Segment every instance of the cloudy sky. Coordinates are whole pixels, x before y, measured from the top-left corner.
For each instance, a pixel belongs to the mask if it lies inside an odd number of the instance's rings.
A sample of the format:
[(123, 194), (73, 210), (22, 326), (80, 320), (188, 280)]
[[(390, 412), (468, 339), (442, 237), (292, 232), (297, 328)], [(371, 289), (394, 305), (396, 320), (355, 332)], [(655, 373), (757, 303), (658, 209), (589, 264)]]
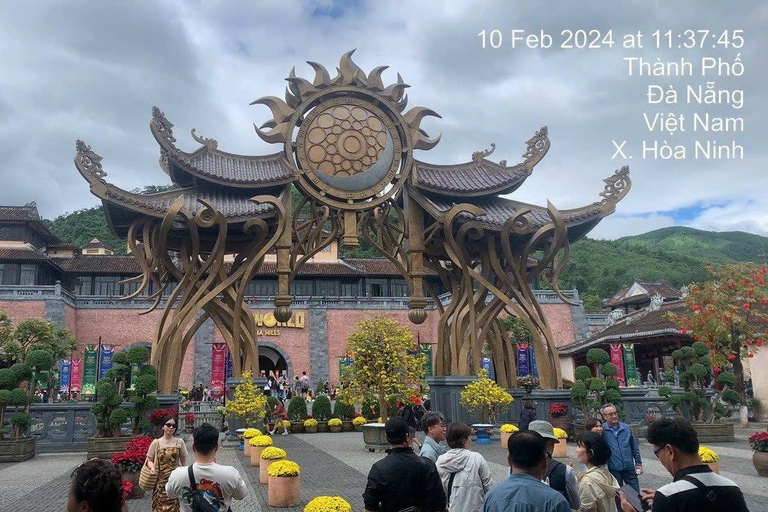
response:
[[(419, 159), (439, 163), (467, 162), (472, 152), (497, 143), (492, 159), (519, 162), (527, 140), (540, 126), (547, 125), (553, 148), (514, 197), (521, 201), (571, 208), (598, 200), (604, 179), (625, 163), (630, 165), (633, 187), (614, 215), (593, 231), (592, 237), (614, 238), (677, 224), (712, 230), (739, 230), (768, 235), (768, 155), (765, 142), (768, 97), (766, 79), (768, 4), (758, 1), (729, 3), (712, 1), (532, 2), (376, 2), (178, 1), (154, 2), (16, 2), (5, 4), (0, 24), (0, 204), (23, 204), (34, 200), (46, 218), (99, 204), (72, 164), (78, 137), (100, 154), (110, 182), (126, 189), (169, 182), (157, 165), (158, 148), (148, 129), (152, 106), (157, 104), (174, 124), (179, 146), (190, 151), (197, 147), (188, 130), (217, 139), (222, 150), (247, 154), (262, 154), (277, 151), (256, 137), (252, 127), (271, 117), (266, 106), (248, 106), (256, 98), (268, 95), (282, 96), (288, 71), (295, 65), (298, 76), (313, 77), (306, 60), (319, 61), (332, 71), (343, 53), (357, 47), (354, 60), (365, 71), (386, 63), (385, 82), (394, 82), (398, 71), (409, 85), (409, 104), (433, 108), (443, 119), (428, 118), (422, 125), (432, 135), (442, 133), (442, 142), (430, 152), (416, 151)], [(684, 58), (694, 63), (694, 77), (629, 77), (624, 56), (666, 61)], [(715, 89), (743, 89), (744, 106), (684, 104), (684, 87), (704, 85), (713, 80)], [(613, 30), (614, 47), (582, 50), (558, 48), (564, 29)], [(744, 48), (711, 48), (717, 39), (709, 37), (700, 49), (677, 49), (685, 29), (706, 30), (719, 37), (723, 30), (744, 30)], [(740, 143), (744, 148), (745, 159), (693, 159), (693, 140)], [(692, 113), (743, 118), (744, 130), (733, 133), (693, 133)], [(686, 116), (686, 133), (649, 133), (641, 114), (671, 113)], [(643, 140), (688, 146), (687, 160), (643, 159), (639, 148)], [(702, 56), (734, 61), (738, 53), (745, 70), (742, 76), (700, 76)], [(542, 29), (554, 37), (552, 49), (511, 48), (513, 28), (536, 34)], [(675, 87), (682, 93), (678, 105), (649, 105), (645, 96), (649, 84)], [(651, 33), (656, 30), (673, 30), (673, 49), (655, 50)], [(502, 48), (482, 48), (479, 31), (501, 30)], [(622, 49), (623, 35), (643, 32), (644, 49)], [(614, 140), (625, 140), (633, 160), (613, 159)]]

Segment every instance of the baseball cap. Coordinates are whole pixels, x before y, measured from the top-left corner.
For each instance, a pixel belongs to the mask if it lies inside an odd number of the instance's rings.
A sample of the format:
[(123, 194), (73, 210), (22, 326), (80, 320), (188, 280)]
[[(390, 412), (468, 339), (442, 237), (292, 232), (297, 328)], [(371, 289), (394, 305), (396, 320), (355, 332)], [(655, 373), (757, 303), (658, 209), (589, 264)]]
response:
[(529, 425), (528, 430), (538, 432), (543, 438), (558, 440), (558, 438), (554, 435), (554, 431), (553, 427), (549, 422), (542, 420), (533, 420)]
[(409, 432), (409, 428), (405, 419), (399, 415), (386, 420), (385, 427), (386, 436), (388, 441), (395, 441), (399, 442), (403, 440)]

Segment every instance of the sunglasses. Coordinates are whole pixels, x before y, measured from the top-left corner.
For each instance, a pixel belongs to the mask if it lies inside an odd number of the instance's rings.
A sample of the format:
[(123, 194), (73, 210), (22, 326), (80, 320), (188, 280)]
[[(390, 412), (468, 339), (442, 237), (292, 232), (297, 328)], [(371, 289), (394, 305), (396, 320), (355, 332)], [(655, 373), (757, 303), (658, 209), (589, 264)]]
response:
[(176, 424), (174, 423), (166, 423), (165, 426), (171, 428), (176, 428)]

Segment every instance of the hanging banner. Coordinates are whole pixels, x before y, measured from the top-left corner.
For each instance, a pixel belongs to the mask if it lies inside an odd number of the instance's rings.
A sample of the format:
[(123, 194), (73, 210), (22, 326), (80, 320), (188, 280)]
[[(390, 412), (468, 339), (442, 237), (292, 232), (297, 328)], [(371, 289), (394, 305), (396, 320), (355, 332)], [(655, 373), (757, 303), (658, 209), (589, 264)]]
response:
[(84, 363), (82, 387), (82, 393), (87, 396), (95, 394), (98, 363), (98, 356), (97, 349), (93, 344), (88, 344), (84, 352)]
[(625, 379), (627, 383), (627, 386), (640, 386), (641, 384), (640, 380), (637, 375), (637, 370), (635, 361), (634, 344), (630, 343), (626, 343), (622, 345)]
[(495, 379), (495, 373), (493, 368), (492, 361), (491, 357), (483, 356), (481, 359), (481, 366), (485, 369), (486, 373), (491, 379)]
[(626, 382), (624, 369), (623, 354), (623, 349), (620, 343), (610, 344), (610, 355), (611, 361), (617, 368), (617, 373), (615, 377), (619, 380), (621, 386), (626, 386)]
[(67, 360), (61, 360), (60, 363), (60, 391), (63, 393), (68, 393), (70, 390), (71, 362)]
[(529, 375), (530, 372), (529, 368), (528, 351), (528, 343), (522, 343), (517, 345), (516, 351), (517, 353), (517, 372), (519, 377), (523, 377)]
[(83, 360), (79, 359), (71, 359), (70, 379), (70, 383), (69, 392), (81, 392), (81, 387), (83, 364)]
[(101, 347), (100, 364), (100, 368), (98, 376), (99, 378), (103, 377), (108, 370), (112, 368), (113, 364), (114, 349), (114, 345), (102, 344)]
[(536, 361), (535, 357), (534, 346), (531, 344), (529, 347), (529, 356), (531, 371), (531, 375), (536, 378), (538, 378), (538, 373)]
[(212, 397), (217, 398), (223, 396), (225, 383), (227, 356), (227, 347), (225, 343), (214, 343), (212, 346), (211, 373), (211, 380), (210, 389)]
[(140, 368), (140, 363), (131, 363), (130, 370), (130, 385), (129, 390), (134, 390), (136, 381), (138, 377)]
[(424, 367), (424, 377), (432, 376), (433, 372), (432, 345), (428, 343), (422, 343), (420, 347), (422, 353), (425, 355), (426, 359)]
[(233, 366), (232, 357), (230, 352), (228, 348), (227, 347), (226, 354), (226, 380), (228, 380), (233, 377)]

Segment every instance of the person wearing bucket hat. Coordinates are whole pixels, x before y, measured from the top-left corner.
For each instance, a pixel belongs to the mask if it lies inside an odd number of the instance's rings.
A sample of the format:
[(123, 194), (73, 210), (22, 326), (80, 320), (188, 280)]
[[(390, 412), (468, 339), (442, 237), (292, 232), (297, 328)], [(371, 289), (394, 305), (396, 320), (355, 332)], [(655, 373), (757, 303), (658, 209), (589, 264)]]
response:
[(565, 497), (568, 502), (571, 509), (578, 510), (580, 507), (580, 501), (576, 477), (571, 467), (553, 458), (552, 455), (555, 445), (559, 441), (554, 434), (554, 428), (549, 422), (542, 420), (535, 420), (530, 423), (528, 429), (537, 432), (545, 439), (546, 443), (547, 469), (544, 480), (552, 489), (556, 490)]

